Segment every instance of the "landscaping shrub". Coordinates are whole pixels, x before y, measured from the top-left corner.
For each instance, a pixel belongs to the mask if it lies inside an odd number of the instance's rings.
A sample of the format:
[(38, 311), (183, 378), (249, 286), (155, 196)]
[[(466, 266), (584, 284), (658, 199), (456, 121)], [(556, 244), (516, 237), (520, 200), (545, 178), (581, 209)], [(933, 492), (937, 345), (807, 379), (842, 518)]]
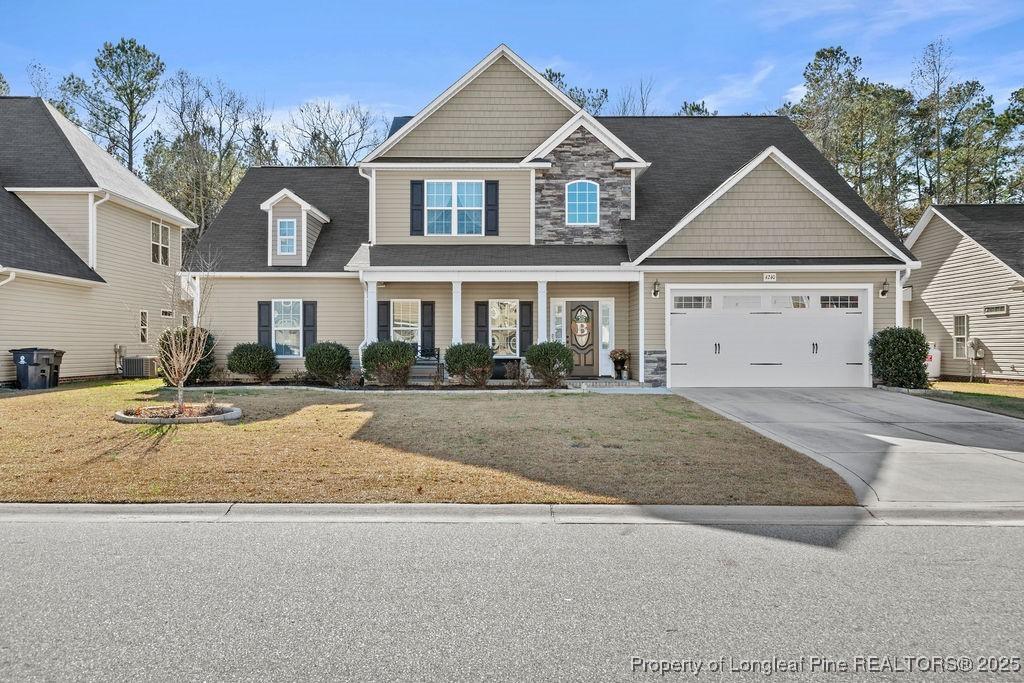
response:
[(573, 365), (573, 357), (570, 348), (562, 343), (551, 341), (532, 345), (526, 351), (526, 361), (534, 376), (541, 380), (546, 386), (553, 387), (560, 386), (565, 377), (571, 372)]
[(925, 363), (928, 352), (928, 344), (924, 335), (919, 331), (906, 327), (890, 327), (875, 333), (870, 341), (870, 359), (874, 376), (880, 383), (888, 386), (915, 389), (927, 388), (928, 384)]
[(254, 376), (258, 382), (267, 383), (278, 370), (280, 366), (272, 349), (257, 343), (242, 343), (235, 346), (227, 357), (227, 369), (233, 373)]
[(373, 382), (384, 385), (405, 386), (408, 382), (409, 375), (415, 360), (415, 354), (413, 346), (404, 342), (396, 341), (380, 341), (369, 344), (363, 351), (362, 368), (364, 375)]
[[(204, 344), (203, 355), (186, 378), (185, 385), (190, 386), (209, 380), (214, 370), (215, 362), (213, 351), (215, 344), (214, 336), (201, 328), (193, 327), (179, 327), (166, 329), (160, 336), (157, 343), (158, 356), (165, 359), (171, 352), (170, 347), (171, 335), (181, 336), (205, 332), (207, 336)], [(161, 370), (159, 374), (166, 386), (174, 386), (165, 372)]]
[(308, 373), (316, 380), (332, 386), (338, 385), (342, 379), (347, 378), (351, 370), (351, 356), (349, 350), (344, 345), (334, 342), (326, 341), (309, 345), (305, 352), (305, 366)]
[(477, 386), (485, 386), (493, 373), (494, 365), (493, 350), (486, 345), (474, 343), (464, 343), (453, 345), (447, 349), (445, 356), (445, 367), (450, 376), (459, 378), (462, 382)]

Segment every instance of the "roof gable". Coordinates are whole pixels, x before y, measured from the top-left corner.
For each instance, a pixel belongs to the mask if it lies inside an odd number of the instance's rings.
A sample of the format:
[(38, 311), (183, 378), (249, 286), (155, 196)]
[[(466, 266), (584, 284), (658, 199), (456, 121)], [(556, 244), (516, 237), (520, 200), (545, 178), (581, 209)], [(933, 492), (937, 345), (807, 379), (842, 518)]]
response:
[(932, 205), (924, 212), (907, 240), (907, 247), (913, 247), (927, 227), (937, 218), (963, 236), (973, 242), (1019, 277), (1024, 277), (1024, 204), (962, 205)]
[(265, 201), (260, 204), (260, 208), (265, 211), (270, 211), (273, 206), (284, 199), (289, 199), (298, 205), (304, 211), (310, 214), (319, 221), (323, 223), (329, 222), (329, 216), (318, 209), (287, 188), (283, 188)]
[(585, 110), (581, 110), (571, 118), (536, 148), (523, 157), (523, 162), (528, 162), (546, 157), (572, 134), (581, 128), (588, 131), (624, 162), (633, 162), (644, 166), (648, 165), (642, 157), (616, 136), (595, 118)]
[(506, 46), (501, 45), (405, 124), (395, 129), (392, 135), (366, 157), (367, 162), (379, 157), (498, 157), (521, 158), (581, 108)]

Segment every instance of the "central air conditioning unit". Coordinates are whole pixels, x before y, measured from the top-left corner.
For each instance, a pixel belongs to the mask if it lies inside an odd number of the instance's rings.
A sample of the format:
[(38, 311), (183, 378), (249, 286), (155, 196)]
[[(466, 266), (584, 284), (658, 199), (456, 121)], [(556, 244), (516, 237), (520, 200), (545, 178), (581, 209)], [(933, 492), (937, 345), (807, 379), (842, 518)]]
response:
[(157, 373), (158, 359), (154, 356), (126, 356), (123, 360), (123, 365), (122, 376), (125, 378), (151, 378), (156, 377)]

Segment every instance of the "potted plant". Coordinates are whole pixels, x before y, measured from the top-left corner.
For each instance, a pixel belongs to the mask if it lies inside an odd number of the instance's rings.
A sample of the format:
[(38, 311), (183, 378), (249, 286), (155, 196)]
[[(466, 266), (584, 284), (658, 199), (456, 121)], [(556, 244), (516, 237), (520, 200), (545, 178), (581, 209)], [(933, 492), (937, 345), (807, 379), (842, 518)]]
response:
[(625, 370), (626, 365), (630, 359), (631, 355), (626, 349), (614, 349), (608, 353), (614, 365), (616, 379), (623, 379), (623, 375)]

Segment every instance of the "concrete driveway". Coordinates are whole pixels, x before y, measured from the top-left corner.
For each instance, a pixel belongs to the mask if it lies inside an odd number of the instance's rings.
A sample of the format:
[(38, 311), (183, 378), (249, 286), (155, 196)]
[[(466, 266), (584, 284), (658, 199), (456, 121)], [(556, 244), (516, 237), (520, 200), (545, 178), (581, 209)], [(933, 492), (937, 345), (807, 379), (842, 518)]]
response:
[(870, 389), (818, 389), (703, 388), (674, 390), (679, 394), (816, 459), (837, 471), (849, 482), (863, 504), (935, 503), (958, 504), (1024, 504), (1024, 421), (913, 396)]

